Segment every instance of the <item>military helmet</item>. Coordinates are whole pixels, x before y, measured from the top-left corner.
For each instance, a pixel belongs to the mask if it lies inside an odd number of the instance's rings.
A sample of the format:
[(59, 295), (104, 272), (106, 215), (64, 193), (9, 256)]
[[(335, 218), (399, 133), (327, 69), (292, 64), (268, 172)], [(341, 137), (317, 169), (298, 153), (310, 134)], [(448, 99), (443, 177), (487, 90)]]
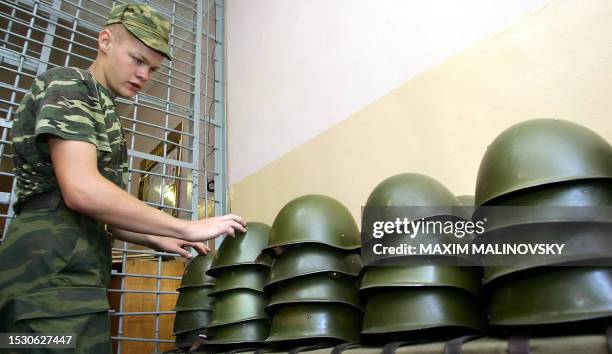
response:
[(572, 122), (554, 119), (534, 119), (517, 124), (505, 130), (489, 145), (480, 165), (476, 186), (476, 202), (478, 206), (490, 203), (496, 204), (492, 201), (501, 196), (524, 189), (552, 183), (574, 180), (601, 178), (612, 178), (612, 148), (606, 140), (587, 128)]
[(223, 270), (239, 265), (261, 265), (269, 267), (271, 263), (271, 258), (268, 254), (259, 262), (255, 261), (260, 255), (262, 250), (268, 245), (270, 230), (270, 226), (259, 222), (249, 222), (247, 232), (245, 233), (237, 233), (235, 237), (225, 237), (219, 248), (212, 264), (206, 274), (217, 277)]
[(186, 266), (179, 289), (191, 287), (197, 287), (205, 285), (213, 285), (216, 280), (212, 277), (208, 276), (204, 273), (210, 268), (216, 253), (212, 250), (205, 255), (199, 255), (191, 259)]
[(342, 204), (331, 197), (320, 195), (305, 195), (292, 200), (282, 208), (273, 223), (270, 235), (268, 250), (278, 247), (292, 245), (305, 242), (312, 243), (320, 243), (346, 250), (358, 249), (360, 245), (360, 234), (356, 222), (348, 209)]
[[(369, 228), (378, 222), (393, 222), (399, 219), (411, 221), (423, 218), (442, 217), (454, 215), (454, 210), (463, 206), (450, 191), (440, 183), (431, 177), (415, 173), (403, 173), (388, 178), (378, 184), (370, 194), (363, 210), (363, 227), (362, 232), (365, 243), (373, 239), (373, 234)], [(465, 215), (456, 215), (462, 217)]]
[(212, 305), (214, 301), (214, 298), (208, 295), (213, 291), (213, 286), (201, 286), (199, 287), (193, 287), (181, 289), (179, 293), (177, 301), (175, 310), (178, 311), (201, 310), (212, 310)]
[(612, 283), (612, 269), (608, 267), (553, 268), (545, 272), (529, 276), (517, 277), (512, 280), (501, 281), (491, 288), (491, 294), (489, 307), (491, 326), (528, 326), (549, 325), (611, 317), (612, 313)]
[[(446, 187), (436, 180), (426, 175), (415, 173), (403, 173), (388, 178), (379, 183), (370, 194), (366, 202), (366, 206), (382, 207), (417, 206), (461, 206), (461, 204), (457, 199)], [(430, 216), (432, 215), (417, 215), (414, 219)]]
[(330, 272), (328, 273), (318, 273), (299, 277), (288, 280), (273, 290), (270, 297), (266, 311), (271, 314), (282, 305), (298, 303), (342, 303), (356, 308), (362, 311), (357, 292), (357, 283), (356, 278), (337, 273)]
[(386, 235), (381, 238), (373, 238), (366, 241), (362, 247), (361, 251), (362, 261), (365, 266), (409, 266), (432, 265), (464, 265), (471, 266), (480, 264), (480, 259), (475, 255), (468, 253), (456, 252), (448, 254), (411, 254), (395, 253), (383, 254), (383, 247), (388, 247), (392, 249), (401, 249), (407, 247), (414, 247), (417, 253), (420, 251), (420, 247), (430, 247), (433, 253), (437, 248), (442, 252), (445, 247), (455, 247), (455, 249), (461, 248), (470, 247), (474, 236), (464, 231), (461, 238), (452, 233), (444, 233), (445, 229), (440, 230), (440, 225), (444, 226), (445, 222), (453, 220), (459, 220), (455, 217), (448, 217), (444, 216), (423, 220), (425, 222), (435, 222), (437, 226), (431, 227), (428, 232), (420, 231), (414, 234), (408, 236), (404, 234), (397, 235), (393, 234)]
[(205, 342), (208, 344), (213, 345), (247, 344), (245, 343), (264, 343), (269, 333), (270, 325), (270, 320), (262, 319), (258, 319), (256, 320), (251, 320), (215, 327), (210, 327), (206, 330), (206, 334), (209, 339)]
[(596, 223), (590, 222), (562, 223), (547, 223), (509, 227), (494, 233), (484, 234), (482, 242), (489, 244), (524, 244), (529, 245), (557, 243), (565, 245), (561, 254), (534, 254), (530, 253), (522, 254), (484, 255), (482, 260), (486, 266), (484, 270), (484, 284), (499, 280), (503, 281), (504, 277), (531, 270), (535, 268), (546, 266), (556, 266), (572, 264), (593, 264), (612, 261), (612, 223)]
[(192, 331), (184, 332), (176, 334), (175, 343), (178, 348), (188, 348), (192, 346), (205, 331), (205, 328), (201, 328)]
[(255, 265), (240, 265), (240, 266), (229, 268), (218, 274), (216, 280), (214, 287), (214, 291), (210, 293), (210, 296), (219, 296), (228, 291), (236, 289), (249, 289), (260, 292), (263, 292), (263, 288), (267, 280), (269, 273), (269, 268)]
[(486, 220), (486, 231), (489, 232), (506, 227), (512, 227), (527, 224), (563, 222), (583, 222), (590, 221), (594, 222), (610, 220), (610, 213), (606, 209), (583, 208), (577, 207), (596, 207), (612, 205), (612, 180), (597, 179), (593, 180), (580, 180), (555, 183), (519, 191), (495, 199), (496, 206), (483, 206), (477, 209), (474, 215), (475, 220)]
[(178, 311), (175, 316), (173, 332), (174, 335), (192, 331), (198, 329), (208, 326), (212, 319), (212, 311), (206, 310), (194, 310), (192, 311)]
[(280, 282), (296, 277), (310, 274), (326, 272), (335, 272), (354, 276), (358, 275), (362, 267), (361, 256), (357, 253), (341, 250), (320, 244), (300, 244), (288, 248), (281, 254), (275, 257), (272, 267), (270, 271), (269, 279), (264, 288), (268, 292), (270, 288)]
[(497, 198), (495, 202), (495, 206), (595, 206), (605, 206), (612, 205), (612, 181), (605, 179), (587, 179), (583, 180), (579, 180), (555, 183), (519, 191)]
[(266, 341), (280, 345), (284, 345), (312, 341), (316, 343), (331, 341), (357, 342), (359, 338), (359, 327), (361, 323), (361, 313), (353, 307), (341, 304), (329, 303), (307, 303), (281, 306), (273, 316), (269, 336)]
[(477, 267), (465, 267), (424, 265), (422, 266), (414, 266), (400, 267), (396, 266), (374, 267), (368, 267), (363, 270), (359, 292), (361, 296), (368, 296), (377, 292), (395, 289), (407, 289), (411, 288), (416, 289), (426, 287), (448, 287), (466, 290), (476, 296), (480, 296), (482, 288), (481, 281), (482, 270)]
[(485, 318), (476, 298), (468, 292), (461, 289), (424, 287), (425, 288), (392, 290), (373, 294), (368, 298), (363, 324), (362, 334), (369, 341), (377, 340), (374, 336), (401, 334), (407, 337), (418, 336), (425, 332), (435, 337), (434, 332), (444, 333), (449, 330), (453, 335), (485, 331)]
[(250, 320), (261, 319), (269, 319), (264, 310), (268, 300), (266, 296), (262, 293), (247, 289), (236, 289), (225, 293), (217, 298), (214, 304), (213, 313), (213, 320), (209, 326), (214, 327)]

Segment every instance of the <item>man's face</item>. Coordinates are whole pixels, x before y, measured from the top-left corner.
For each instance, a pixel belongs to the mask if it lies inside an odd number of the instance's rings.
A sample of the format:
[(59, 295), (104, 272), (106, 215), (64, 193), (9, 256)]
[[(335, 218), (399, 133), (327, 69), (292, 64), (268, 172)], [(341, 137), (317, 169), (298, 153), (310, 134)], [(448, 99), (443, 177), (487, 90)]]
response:
[(112, 47), (108, 54), (106, 77), (107, 87), (113, 95), (128, 98), (132, 97), (140, 91), (159, 67), (164, 60), (164, 56), (158, 52), (148, 47), (128, 32), (126, 30), (120, 38), (114, 38)]

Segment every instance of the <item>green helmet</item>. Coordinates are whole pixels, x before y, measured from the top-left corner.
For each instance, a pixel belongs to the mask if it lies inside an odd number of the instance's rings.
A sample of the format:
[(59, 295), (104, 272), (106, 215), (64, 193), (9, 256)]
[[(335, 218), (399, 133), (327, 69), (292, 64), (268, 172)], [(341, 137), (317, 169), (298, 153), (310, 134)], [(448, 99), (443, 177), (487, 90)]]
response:
[(356, 222), (348, 209), (335, 199), (321, 195), (305, 195), (291, 201), (281, 209), (272, 226), (268, 250), (278, 247), (292, 245), (300, 243), (320, 243), (346, 250), (358, 249), (360, 245), (360, 234)]
[(198, 340), (199, 336), (205, 332), (205, 328), (201, 328), (195, 330), (176, 334), (175, 343), (178, 348), (189, 348)]
[[(446, 187), (436, 180), (428, 176), (416, 173), (404, 173), (387, 178), (376, 186), (367, 199), (366, 206), (381, 207), (422, 206), (461, 206), (461, 204), (457, 199)], [(419, 215), (410, 219), (417, 219), (431, 215)]]
[(612, 268), (606, 267), (553, 268), (534, 275), (499, 282), (491, 288), (491, 295), (489, 307), (491, 326), (532, 326), (557, 324), (611, 317), (612, 313), (612, 280)]
[(267, 304), (267, 297), (262, 293), (247, 289), (238, 289), (226, 292), (218, 297), (214, 304), (213, 315), (213, 320), (209, 326), (214, 327), (221, 326), (244, 321), (259, 319), (269, 319), (264, 309)]
[(505, 229), (505, 233), (496, 235), (492, 234), (486, 235), (484, 241), (489, 244), (507, 243), (518, 244), (548, 244), (555, 243), (565, 245), (561, 254), (539, 254), (535, 255), (530, 253), (512, 255), (508, 254), (500, 255), (487, 255), (483, 257), (483, 261), (486, 266), (484, 270), (484, 283), (488, 284), (494, 281), (502, 280), (507, 276), (545, 266), (557, 266), (567, 264), (594, 264), (603, 261), (612, 262), (612, 223), (598, 223), (586, 222), (584, 223), (547, 223), (532, 225), (525, 225)]
[(205, 344), (216, 345), (229, 345), (236, 344), (259, 343), (264, 343), (269, 334), (270, 324), (270, 320), (253, 320), (215, 327), (209, 327), (206, 332), (208, 339)]
[(240, 265), (235, 267), (229, 268), (219, 274), (214, 287), (214, 291), (210, 293), (210, 296), (220, 296), (227, 291), (238, 289), (249, 289), (263, 293), (263, 288), (267, 280), (269, 273), (269, 268), (255, 265)]
[(448, 331), (454, 335), (485, 331), (485, 318), (476, 298), (468, 292), (459, 289), (423, 287), (425, 288), (404, 289), (381, 292), (370, 296), (367, 302), (363, 325), (362, 335), (369, 341), (378, 341), (377, 336), (381, 339), (387, 335), (396, 335), (401, 333), (407, 337), (416, 336), (422, 337), (423, 333), (436, 337)]
[(304, 304), (285, 305), (279, 308), (272, 319), (270, 334), (266, 341), (281, 345), (288, 345), (313, 341), (317, 343), (332, 341), (358, 342), (359, 338), (359, 329), (361, 322), (361, 313), (353, 307), (341, 304), (329, 303), (308, 303)]
[(282, 305), (300, 303), (342, 303), (356, 308), (362, 311), (357, 292), (357, 282), (355, 277), (329, 272), (331, 273), (318, 273), (299, 277), (288, 280), (273, 290), (267, 307), (266, 311), (271, 314)]
[(439, 230), (444, 227), (445, 223), (454, 220), (458, 220), (454, 217), (448, 217), (438, 217), (426, 220), (426, 222), (435, 222), (437, 226), (432, 226), (429, 232), (420, 232), (415, 234), (414, 238), (404, 235), (386, 235), (379, 239), (373, 238), (365, 242), (361, 250), (362, 261), (365, 266), (409, 266), (432, 265), (465, 265), (472, 266), (480, 264), (480, 259), (476, 255), (460, 253), (431, 255), (427, 254), (405, 255), (407, 254), (387, 254), (381, 255), (382, 247), (389, 247), (395, 249), (400, 249), (404, 247), (413, 247), (418, 252), (421, 246), (427, 247), (431, 247), (433, 252), (435, 246), (443, 250), (444, 247), (469, 248), (473, 240), (473, 235), (466, 232), (464, 232), (460, 238), (452, 233), (444, 233), (445, 229)]
[(188, 332), (208, 326), (211, 321), (212, 317), (212, 312), (207, 310), (196, 310), (192, 311), (177, 311), (174, 322), (173, 335), (175, 335), (183, 333)]
[(430, 287), (448, 287), (466, 290), (476, 296), (480, 296), (482, 288), (481, 279), (482, 270), (477, 267), (466, 267), (423, 265), (424, 266), (394, 267), (390, 266), (370, 267), (365, 268), (362, 274), (361, 283), (359, 291), (361, 296), (369, 296), (377, 292), (401, 288), (404, 289)]
[(405, 173), (392, 176), (379, 183), (370, 194), (363, 210), (363, 226), (364, 243), (372, 240), (372, 233), (369, 227), (377, 222), (385, 221), (390, 222), (398, 219), (411, 221), (423, 218), (441, 217), (453, 214), (454, 209), (462, 206), (453, 194), (443, 185), (431, 177), (415, 173)]
[(189, 261), (185, 269), (179, 289), (191, 287), (197, 287), (205, 285), (213, 285), (215, 281), (214, 277), (206, 276), (205, 272), (209, 269), (215, 256), (215, 252), (212, 250), (205, 255), (198, 255)]
[(329, 272), (335, 272), (354, 276), (358, 275), (362, 267), (361, 256), (357, 253), (341, 250), (324, 245), (318, 244), (300, 244), (287, 249), (282, 254), (275, 257), (270, 273), (269, 279), (263, 290), (268, 291), (272, 286), (295, 277), (316, 273)]
[(612, 148), (606, 140), (589, 129), (572, 122), (554, 119), (536, 119), (517, 124), (505, 130), (489, 145), (480, 165), (476, 186), (476, 202), (478, 206), (488, 203), (494, 203), (494, 199), (520, 190), (552, 183), (574, 180), (600, 178), (612, 178)]
[(596, 207), (612, 205), (612, 180), (597, 179), (595, 180), (581, 180), (555, 183), (519, 191), (497, 198), (495, 206), (484, 206), (475, 211), (475, 219), (482, 220), (487, 219), (486, 228), (487, 232), (507, 227), (529, 224), (560, 222), (606, 221), (611, 219), (608, 211), (603, 209), (598, 210), (578, 207)]
[(270, 227), (264, 223), (254, 222), (249, 222), (247, 232), (243, 234), (239, 233), (234, 237), (225, 237), (217, 252), (211, 267), (206, 274), (216, 277), (224, 271), (229, 268), (239, 265), (255, 264), (269, 267), (271, 263), (271, 258), (269, 255), (260, 262), (255, 261), (260, 255), (261, 251), (267, 246), (269, 241)]
[(212, 305), (214, 301), (214, 298), (208, 295), (213, 291), (213, 286), (201, 286), (199, 287), (193, 287), (181, 289), (179, 293), (177, 301), (175, 310), (178, 311), (203, 310), (212, 310)]

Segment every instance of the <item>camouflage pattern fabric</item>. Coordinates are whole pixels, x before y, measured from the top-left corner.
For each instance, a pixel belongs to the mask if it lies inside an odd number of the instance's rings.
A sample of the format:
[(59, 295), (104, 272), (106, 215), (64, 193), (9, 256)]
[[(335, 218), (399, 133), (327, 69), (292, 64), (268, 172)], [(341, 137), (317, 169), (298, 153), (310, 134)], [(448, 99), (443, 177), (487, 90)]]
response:
[(99, 173), (122, 188), (126, 186), (128, 168), (126, 143), (121, 130), (121, 124), (115, 109), (115, 104), (109, 92), (91, 76), (88, 72), (79, 68), (53, 68), (35, 79), (34, 85), (24, 97), (15, 114), (12, 131), (13, 163), (17, 177), (16, 192), (18, 199), (14, 206), (18, 210), (22, 202), (32, 196), (60, 190), (52, 167), (46, 135), (52, 135), (69, 140), (77, 140), (92, 143), (97, 147)]
[(75, 334), (77, 349), (30, 349), (28, 353), (111, 353), (110, 329), (106, 291), (111, 272), (111, 246), (110, 239), (96, 221), (67, 208), (58, 193), (55, 204), (47, 208), (35, 210), (25, 210), (11, 221), (6, 239), (0, 247), (0, 325), (0, 333)]
[[(50, 158), (47, 136), (52, 135), (65, 139), (88, 142), (96, 146), (98, 169), (102, 176), (123, 188), (127, 180), (127, 150), (115, 104), (109, 92), (86, 71), (72, 68), (54, 68), (38, 77), (16, 112), (12, 132), (13, 160), (17, 178), (16, 191), (18, 198), (15, 208), (19, 213), (11, 222), (5, 240), (0, 246), (0, 333), (75, 333), (77, 349), (55, 349), (59, 353), (111, 353), (110, 332), (106, 292), (111, 272), (111, 240), (97, 221), (67, 208), (63, 202)], [(32, 207), (28, 200), (41, 194), (52, 197), (47, 205)], [(29, 349), (31, 353), (41, 352), (54, 353), (48, 349)]]
[(165, 55), (171, 61), (171, 56), (169, 42), (169, 33), (171, 26), (169, 21), (148, 5), (142, 4), (125, 4), (116, 6), (111, 10), (106, 25), (118, 23), (122, 23), (128, 31), (150, 48), (160, 52)]

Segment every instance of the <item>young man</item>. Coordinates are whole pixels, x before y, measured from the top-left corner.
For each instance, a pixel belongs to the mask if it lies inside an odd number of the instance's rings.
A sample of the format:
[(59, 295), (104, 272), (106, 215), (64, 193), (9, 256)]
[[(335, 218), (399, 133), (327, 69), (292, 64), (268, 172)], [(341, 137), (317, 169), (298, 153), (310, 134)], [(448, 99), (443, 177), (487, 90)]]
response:
[(170, 60), (169, 37), (170, 23), (147, 5), (129, 4), (113, 8), (105, 28), (99, 33), (97, 58), (87, 70), (68, 68), (54, 68), (38, 77), (16, 112), (13, 125), (13, 153), (17, 180), (15, 208), (17, 215), (12, 221), (4, 243), (0, 247), (0, 333), (74, 334), (77, 348), (59, 353), (111, 353), (106, 289), (110, 277), (111, 257), (111, 243), (102, 226), (106, 224), (111, 227), (116, 238), (145, 245), (163, 251), (176, 252), (190, 259), (190, 254), (184, 247), (194, 247), (200, 254), (209, 251), (201, 242), (225, 233), (244, 232), (246, 225), (239, 216), (228, 215), (195, 221), (180, 220), (146, 205), (123, 190), (127, 181), (127, 150), (114, 100), (116, 96), (132, 97), (144, 86), (166, 57)]

